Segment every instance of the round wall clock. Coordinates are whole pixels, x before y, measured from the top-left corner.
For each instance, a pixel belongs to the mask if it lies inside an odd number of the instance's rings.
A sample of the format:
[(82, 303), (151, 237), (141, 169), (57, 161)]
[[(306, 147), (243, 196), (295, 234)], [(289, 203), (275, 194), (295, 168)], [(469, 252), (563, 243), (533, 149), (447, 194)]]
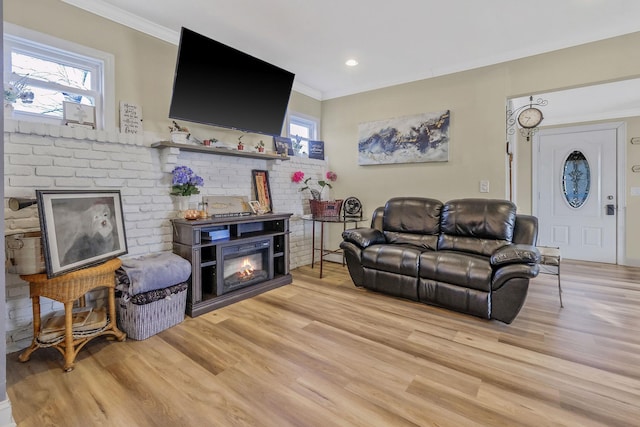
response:
[(528, 129), (537, 127), (543, 119), (542, 111), (534, 107), (530, 107), (523, 110), (518, 116), (518, 122), (521, 127)]
[(362, 206), (360, 200), (355, 197), (349, 197), (344, 200), (343, 205), (343, 209), (346, 216), (362, 216)]

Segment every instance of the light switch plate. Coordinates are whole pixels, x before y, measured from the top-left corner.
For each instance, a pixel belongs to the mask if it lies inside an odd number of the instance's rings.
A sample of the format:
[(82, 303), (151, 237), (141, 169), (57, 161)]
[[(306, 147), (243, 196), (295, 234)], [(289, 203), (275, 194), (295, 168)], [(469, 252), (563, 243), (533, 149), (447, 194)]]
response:
[(633, 196), (640, 196), (640, 187), (631, 187), (630, 190), (630, 195)]
[(489, 191), (489, 181), (487, 180), (481, 180), (480, 183), (480, 192), (483, 193), (488, 193)]

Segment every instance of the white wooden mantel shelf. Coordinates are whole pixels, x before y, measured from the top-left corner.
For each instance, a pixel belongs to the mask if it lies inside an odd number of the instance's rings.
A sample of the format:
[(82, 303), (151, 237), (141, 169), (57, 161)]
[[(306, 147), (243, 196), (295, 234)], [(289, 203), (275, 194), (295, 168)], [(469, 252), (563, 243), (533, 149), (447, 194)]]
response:
[(196, 145), (183, 144), (179, 144), (167, 141), (160, 141), (152, 144), (151, 147), (156, 148), (177, 148), (181, 150), (195, 152), (214, 154), (221, 155), (241, 157), (268, 160), (289, 160), (289, 156), (283, 156), (276, 154), (261, 153), (249, 151), (244, 151)]

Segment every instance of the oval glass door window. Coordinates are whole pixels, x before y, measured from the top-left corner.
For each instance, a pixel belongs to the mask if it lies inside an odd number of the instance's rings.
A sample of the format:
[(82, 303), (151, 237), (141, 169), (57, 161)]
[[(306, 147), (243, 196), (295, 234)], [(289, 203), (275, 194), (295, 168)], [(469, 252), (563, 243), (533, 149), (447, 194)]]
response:
[(588, 197), (590, 188), (591, 180), (589, 163), (583, 153), (576, 150), (571, 153), (564, 162), (562, 185), (563, 185), (563, 193), (565, 198), (571, 207), (575, 208), (579, 208), (584, 204)]

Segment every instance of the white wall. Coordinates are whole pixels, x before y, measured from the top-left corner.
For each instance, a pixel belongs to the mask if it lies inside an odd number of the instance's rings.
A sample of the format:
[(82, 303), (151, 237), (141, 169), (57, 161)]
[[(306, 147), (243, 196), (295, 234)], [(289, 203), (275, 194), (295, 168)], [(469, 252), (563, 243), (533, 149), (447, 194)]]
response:
[[(4, 181), (5, 201), (10, 197), (35, 197), (35, 189), (117, 190), (121, 191), (129, 255), (172, 250), (172, 229), (170, 220), (178, 215), (170, 195), (171, 170), (177, 165), (189, 166), (206, 181), (200, 195), (240, 195), (252, 198), (251, 169), (268, 170), (274, 208), (274, 212), (289, 212), (294, 214), (290, 222), (291, 268), (311, 263), (311, 225), (299, 219), (307, 203), (308, 194), (299, 192), (300, 185), (291, 183), (291, 176), (295, 170), (303, 170), (307, 176), (322, 176), (327, 169), (325, 161), (296, 157), (288, 161), (253, 159), (182, 151), (176, 148), (152, 149), (148, 138), (122, 134), (5, 120), (4, 145)], [(13, 352), (28, 346), (32, 337), (32, 310), (28, 284), (15, 275), (6, 273), (6, 330), (7, 352)], [(8, 209), (5, 202), (5, 235), (27, 230), (40, 229), (36, 205), (17, 212)], [(42, 314), (63, 309), (62, 304), (43, 299), (41, 306)], [(89, 303), (104, 305), (103, 293), (88, 296)]]

